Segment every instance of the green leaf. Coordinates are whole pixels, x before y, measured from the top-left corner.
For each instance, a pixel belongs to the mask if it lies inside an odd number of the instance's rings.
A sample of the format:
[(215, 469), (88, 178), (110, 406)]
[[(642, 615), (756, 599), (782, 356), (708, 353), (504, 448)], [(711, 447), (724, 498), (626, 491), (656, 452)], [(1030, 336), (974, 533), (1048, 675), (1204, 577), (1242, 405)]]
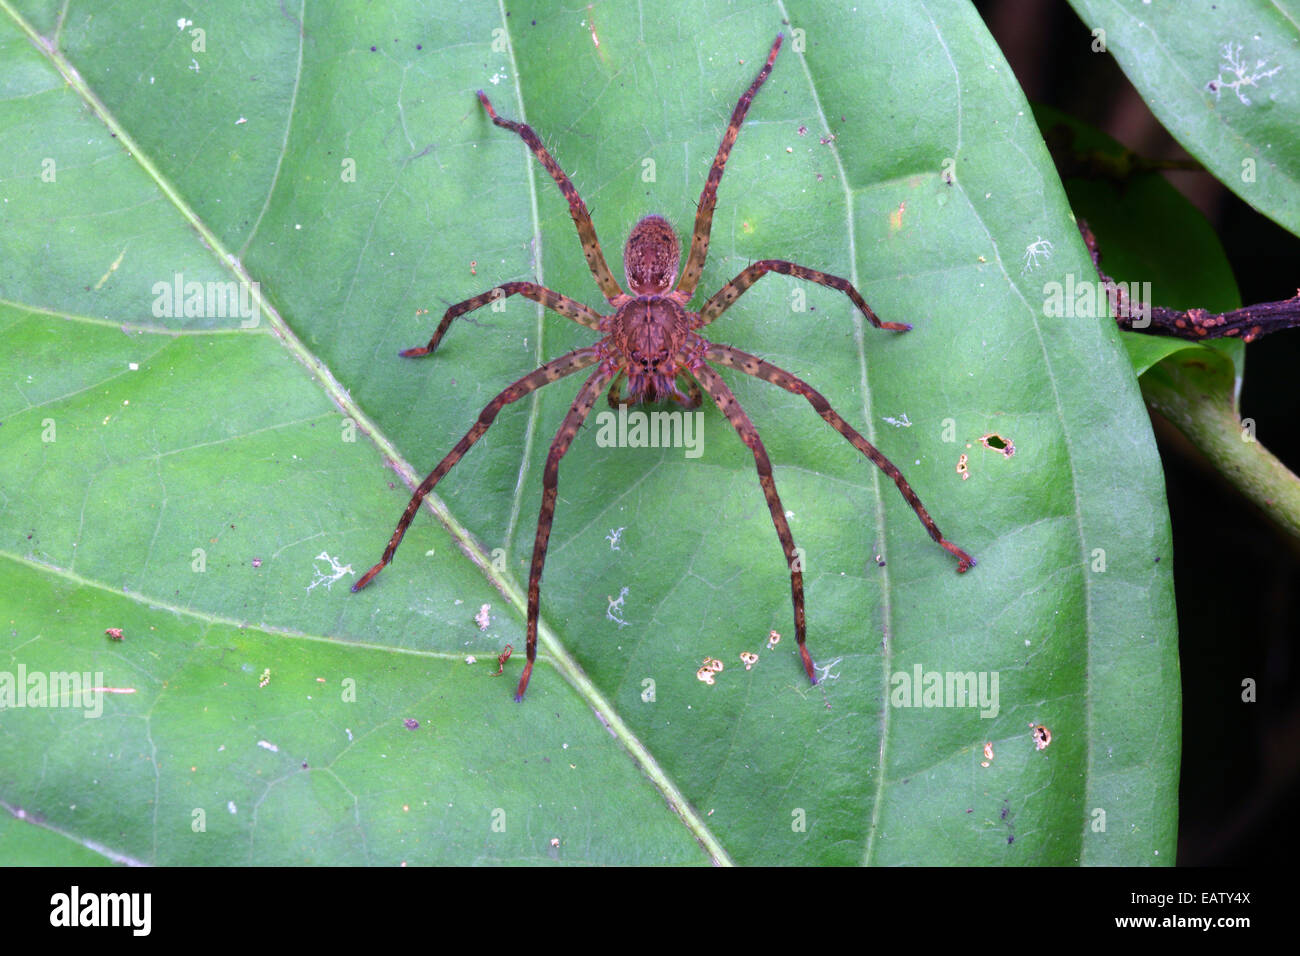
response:
[[(786, 24), (781, 6), (592, 7), (457, 5), (430, 24), (404, 7), (247, 9), (215, 3), (181, 31), (173, 13), (3, 6), (0, 123), (10, 145), (0, 177), (3, 337), (0, 447), (5, 634), (11, 672), (91, 671), (89, 705), (0, 710), (0, 799), (17, 814), (121, 857), (159, 863), (593, 862), (598, 863), (1173, 863), (1179, 699), (1167, 513), (1150, 429), (1113, 325), (1102, 317), (1046, 317), (1050, 284), (1086, 280), (1091, 266), (1021, 92), (974, 12), (958, 2), (924, 8), (810, 6)], [(828, 678), (810, 688), (793, 645), (788, 573), (748, 451), (714, 408), (703, 414), (703, 449), (600, 447), (593, 417), (560, 466), (559, 504), (542, 587), (542, 656), (522, 705), (509, 700), (522, 663), (525, 583), (548, 443), (579, 385), (573, 378), (508, 409), (443, 482), (392, 563), (363, 593), (345, 587), (379, 556), (409, 495), (384, 465), (412, 484), (447, 453), (497, 391), (593, 334), (516, 298), (458, 321), (435, 357), (404, 361), (395, 352), (425, 342), (445, 306), (509, 280), (534, 279), (600, 308), (562, 197), (518, 138), (489, 124), (473, 93), (482, 86), (501, 115), (532, 123), (586, 198), (609, 260), (638, 216), (660, 211), (685, 235), (726, 118), (780, 30), (788, 40), (742, 131), (721, 186), (703, 292), (709, 294), (756, 258), (783, 257), (850, 278), (884, 319), (914, 323), (906, 335), (871, 330), (836, 291), (770, 275), (707, 331), (803, 376), (901, 468), (945, 533), (980, 560), (960, 577), (893, 486), (796, 396), (724, 371), (764, 440), (806, 569), (810, 650)], [(188, 282), (259, 282), (259, 319), (152, 315), (177, 272)], [(890, 706), (914, 672), (999, 675), (997, 708)], [(713, 687), (695, 678), (705, 656), (725, 661)], [(486, 677), (505, 643), (516, 649), (501, 678)], [(980, 442), (993, 433), (1015, 444), (1011, 457)], [(1042, 723), (1053, 737), (1040, 751), (1029, 730)]]
[(1071, 5), (1093, 32), (1094, 48), (1111, 53), (1148, 106), (1173, 137), (1225, 185), (1253, 207), (1295, 234), (1300, 234), (1300, 130), (1295, 122), (1300, 106), (1295, 77), (1300, 73), (1300, 8), (1293, 0), (1188, 0), (1173, 5), (1135, 0), (1071, 0)]

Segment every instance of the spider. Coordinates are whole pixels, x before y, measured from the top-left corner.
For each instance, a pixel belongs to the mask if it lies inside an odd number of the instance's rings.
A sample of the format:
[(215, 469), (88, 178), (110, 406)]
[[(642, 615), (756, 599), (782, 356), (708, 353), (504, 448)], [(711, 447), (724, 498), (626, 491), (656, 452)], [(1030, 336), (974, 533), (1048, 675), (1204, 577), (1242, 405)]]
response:
[[(910, 324), (880, 321), (850, 281), (785, 260), (767, 259), (752, 263), (695, 311), (688, 310), (706, 260), (718, 185), (752, 100), (771, 72), (784, 37), (779, 33), (760, 72), (736, 104), (699, 200), (689, 253), (679, 282), (680, 243), (670, 223), (659, 215), (648, 215), (635, 224), (624, 247), (624, 270), (631, 294), (623, 292), (604, 259), (590, 215), (575, 187), (528, 125), (501, 118), (481, 89), (476, 94), (492, 123), (521, 136), (565, 196), (592, 276), (614, 311), (606, 316), (565, 295), (528, 281), (511, 281), (449, 307), (427, 345), (399, 352), (404, 358), (433, 354), (455, 319), (498, 299), (518, 294), (601, 334), (599, 341), (556, 358), (505, 388), (481, 412), (477, 421), (416, 489), (380, 560), (351, 589), (364, 589), (390, 561), (425, 497), (488, 429), (502, 408), (553, 382), (592, 366), (597, 367), (579, 391), (550, 446), (543, 476), (543, 495), (529, 575), (525, 664), (514, 697), (523, 700), (536, 656), (541, 579), (556, 505), (559, 463), (606, 385), (610, 406), (672, 400), (692, 409), (701, 403), (701, 388), (708, 393), (751, 451), (776, 531), (790, 568), (796, 639), (806, 674), (814, 685), (817, 677), (805, 641), (805, 609), (801, 568), (766, 450), (755, 427), (712, 364), (730, 367), (805, 397), (821, 417), (892, 479), (931, 537), (958, 560), (958, 573), (976, 564), (972, 556), (945, 538), (899, 470), (831, 407), (824, 397), (800, 378), (752, 354), (704, 339), (698, 332), (721, 315), (762, 276), (774, 271), (842, 291), (874, 327), (894, 331), (910, 330)], [(689, 395), (677, 387), (685, 379)]]

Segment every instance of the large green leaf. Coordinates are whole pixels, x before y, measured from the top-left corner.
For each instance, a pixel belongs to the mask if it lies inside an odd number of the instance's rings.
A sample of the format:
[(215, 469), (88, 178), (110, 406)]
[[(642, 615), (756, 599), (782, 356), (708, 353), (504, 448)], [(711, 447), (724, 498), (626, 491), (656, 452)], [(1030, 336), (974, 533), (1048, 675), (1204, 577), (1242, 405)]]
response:
[(1300, 234), (1300, 133), (1295, 120), (1300, 111), (1300, 5), (1293, 0), (1181, 0), (1177, 3), (1152, 3), (1147, 0), (1070, 0), (1081, 19), (1092, 28), (1094, 50), (1110, 52), (1156, 117), (1183, 147), (1246, 202), (1293, 233)]
[[(970, 6), (810, 5), (788, 24), (779, 4), (510, 5), (299, 7), (210, 6), (182, 29), (170, 8), (101, 10), (0, 0), (2, 291), (0, 510), (10, 671), (93, 671), (103, 715), (29, 706), (0, 712), (0, 797), (13, 812), (110, 855), (154, 862), (477, 862), (1126, 863), (1173, 862), (1179, 702), (1167, 513), (1149, 426), (1112, 323), (1096, 316), (1045, 317), (1049, 283), (1086, 280), (1091, 266), (1019, 88)], [(542, 595), (544, 656), (521, 706), (509, 700), (522, 655), (522, 598), (548, 441), (578, 386), (570, 379), (507, 411), (437, 490), (438, 522), (421, 515), (389, 569), (358, 595), (346, 587), (377, 558), (408, 495), (385, 462), (409, 484), (434, 465), (504, 385), (593, 335), (518, 299), (460, 321), (434, 358), (401, 360), (396, 351), (425, 341), (444, 306), (506, 280), (532, 278), (600, 307), (560, 194), (518, 139), (488, 123), (472, 92), (487, 89), (501, 114), (534, 123), (587, 200), (610, 259), (637, 216), (659, 210), (684, 234), (727, 115), (781, 29), (788, 41), (744, 128), (723, 180), (703, 290), (712, 291), (754, 259), (779, 255), (850, 277), (884, 318), (915, 323), (905, 336), (866, 328), (841, 294), (772, 275), (708, 331), (803, 375), (901, 467), (946, 534), (980, 559), (967, 575), (930, 540), (894, 487), (797, 397), (726, 372), (766, 443), (807, 571), (810, 650), (829, 677), (809, 688), (795, 655), (786, 568), (748, 452), (715, 409), (704, 414), (703, 450), (600, 448), (592, 421), (566, 457)], [(156, 284), (184, 280), (260, 282), (260, 319), (153, 317)], [(891, 692), (913, 671), (999, 675), (998, 710), (890, 706)], [(706, 655), (727, 663), (713, 687), (695, 679)], [(502, 678), (485, 677), (505, 642), (517, 649)], [(1011, 458), (979, 441), (991, 432), (1015, 443)], [(1037, 750), (1030, 724), (1050, 727), (1053, 743)]]

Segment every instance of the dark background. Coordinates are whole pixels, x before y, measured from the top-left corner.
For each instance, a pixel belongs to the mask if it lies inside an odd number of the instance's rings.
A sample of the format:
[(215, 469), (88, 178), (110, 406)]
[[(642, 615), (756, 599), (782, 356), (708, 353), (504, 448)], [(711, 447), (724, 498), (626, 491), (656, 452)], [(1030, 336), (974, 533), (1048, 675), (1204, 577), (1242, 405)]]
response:
[[(1171, 425), (1154, 415), (1172, 522), (1183, 695), (1183, 728), (1178, 855), (1179, 865), (1290, 864), (1300, 840), (1300, 826), (1290, 808), (1300, 802), (1300, 704), (1294, 641), (1300, 630), (1300, 546), (1229, 485)], [(1031, 102), (1049, 104), (1099, 128), (1145, 158), (1190, 158), (1154, 117), (1111, 56), (1091, 52), (1092, 34), (1066, 3), (1023, 0), (976, 0), (976, 5)], [(1217, 233), (1233, 269), (1243, 304), (1290, 299), (1300, 285), (1300, 240), (1254, 210), (1204, 171), (1162, 173), (1201, 210)], [(1256, 419), (1258, 440), (1294, 471), (1300, 470), (1300, 387), (1300, 328), (1269, 335), (1247, 346), (1240, 415)], [(1257, 681), (1257, 703), (1242, 703), (1241, 681), (1248, 676)]]

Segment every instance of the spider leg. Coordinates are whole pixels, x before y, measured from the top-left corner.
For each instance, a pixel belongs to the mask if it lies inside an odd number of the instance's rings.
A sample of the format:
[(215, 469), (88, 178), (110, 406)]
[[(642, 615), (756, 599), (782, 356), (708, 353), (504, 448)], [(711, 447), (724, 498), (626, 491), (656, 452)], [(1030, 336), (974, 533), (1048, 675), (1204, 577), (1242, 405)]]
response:
[(616, 409), (621, 405), (629, 403), (629, 400), (622, 394), (622, 387), (625, 381), (625, 373), (619, 372), (614, 377), (610, 384), (607, 399), (608, 403), (611, 408)]
[(404, 357), (417, 357), (429, 354), (435, 351), (454, 319), (477, 309), (491, 302), (517, 294), (539, 303), (545, 307), (584, 326), (598, 331), (601, 316), (589, 307), (549, 288), (530, 282), (505, 282), (495, 288), (453, 305), (448, 308), (435, 332), (426, 346), (407, 349), (398, 353)]
[(722, 139), (699, 201), (689, 255), (677, 289), (684, 294), (683, 303), (690, 300), (700, 279), (706, 260), (717, 191), (729, 155), (754, 96), (770, 74), (784, 36), (779, 34), (772, 46), (767, 61), (751, 85), (738, 101)]
[(605, 261), (591, 218), (585, 204), (570, 180), (546, 149), (530, 126), (510, 120), (498, 117), (487, 96), (480, 90), (476, 94), (494, 124), (518, 134), (533, 152), (553, 179), (569, 204), (571, 216), (577, 229), (585, 257), (594, 278), (607, 300), (611, 301), (624, 293)]
[(698, 384), (693, 378), (687, 380), (688, 392), (688, 396), (684, 397), (674, 394), (673, 399), (681, 404), (685, 410), (691, 410), (696, 409), (702, 404), (702, 395)]
[(834, 410), (823, 396), (802, 380), (788, 372), (755, 356), (726, 345), (710, 344), (704, 353), (705, 359), (734, 368), (749, 375), (769, 382), (795, 394), (804, 396), (821, 416), (888, 476), (892, 479), (933, 540), (958, 559), (958, 573), (964, 572), (977, 563), (973, 557), (944, 537), (916, 494), (896, 466), (854, 429)]
[(566, 354), (546, 364), (504, 389), (482, 410), (477, 421), (450, 452), (421, 483), (415, 491), (386, 548), (380, 561), (362, 576), (352, 587), (353, 592), (361, 590), (389, 563), (424, 499), (447, 473), (486, 431), (502, 408), (544, 386), (591, 365), (600, 359), (595, 347), (586, 347)]
[(759, 477), (773, 521), (790, 569), (796, 638), (804, 667), (811, 682), (817, 683), (812, 660), (805, 644), (806, 630), (802, 572), (787, 519), (775, 485), (770, 460), (756, 429), (732, 392), (715, 370), (702, 363), (691, 369), (692, 373), (728, 419), (743, 441), (752, 451)]
[(892, 322), (882, 322), (870, 308), (856, 288), (846, 279), (783, 260), (762, 260), (751, 265), (724, 286), (700, 308), (698, 322), (694, 327), (698, 329), (714, 321), (760, 278), (769, 272), (775, 272), (811, 281), (845, 293), (866, 318), (877, 328), (899, 331), (910, 330), (911, 324)]
[(527, 619), (527, 659), (515, 695), (515, 701), (521, 701), (530, 679), (536, 653), (541, 578), (551, 531), (557, 497), (558, 471), (560, 462), (612, 373), (599, 367), (580, 390), (552, 442), (543, 474), (543, 495), (529, 577)]

